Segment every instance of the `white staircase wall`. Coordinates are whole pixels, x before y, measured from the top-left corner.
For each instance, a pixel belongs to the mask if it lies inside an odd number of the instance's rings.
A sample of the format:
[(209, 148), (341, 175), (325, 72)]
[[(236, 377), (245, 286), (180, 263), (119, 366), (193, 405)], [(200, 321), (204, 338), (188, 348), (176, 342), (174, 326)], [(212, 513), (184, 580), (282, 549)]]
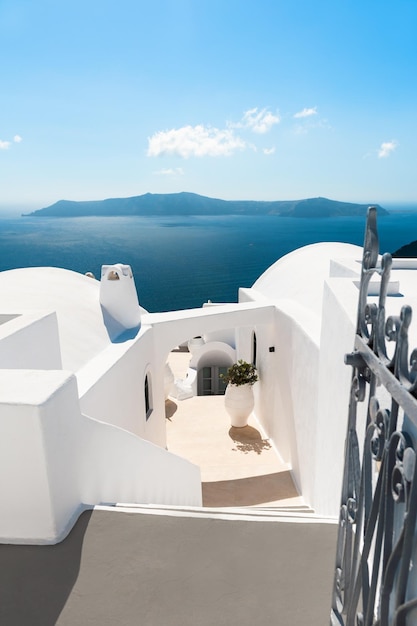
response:
[(122, 429), (86, 417), (81, 414), (75, 377), (65, 371), (3, 370), (0, 397), (0, 540), (4, 543), (56, 543), (64, 538), (81, 512), (96, 504), (123, 501), (152, 504), (201, 505), (201, 487), (200, 470), (192, 464)]

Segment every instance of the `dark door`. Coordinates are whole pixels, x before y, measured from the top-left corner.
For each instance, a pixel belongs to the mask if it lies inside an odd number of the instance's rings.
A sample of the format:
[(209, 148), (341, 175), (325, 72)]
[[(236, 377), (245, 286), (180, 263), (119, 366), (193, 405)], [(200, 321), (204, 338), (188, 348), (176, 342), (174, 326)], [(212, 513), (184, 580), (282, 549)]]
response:
[(198, 373), (198, 395), (224, 395), (226, 387), (226, 383), (220, 378), (220, 374), (226, 374), (228, 367), (224, 366), (211, 365), (213, 366), (206, 366), (200, 369)]

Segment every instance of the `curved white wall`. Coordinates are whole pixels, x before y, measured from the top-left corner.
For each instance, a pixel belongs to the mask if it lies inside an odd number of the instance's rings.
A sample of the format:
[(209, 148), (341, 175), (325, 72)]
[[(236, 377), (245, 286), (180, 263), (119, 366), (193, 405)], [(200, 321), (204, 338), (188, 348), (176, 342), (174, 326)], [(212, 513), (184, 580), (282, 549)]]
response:
[(235, 362), (236, 358), (236, 351), (229, 345), (225, 343), (217, 341), (211, 341), (198, 348), (192, 356), (190, 360), (189, 366), (194, 369), (198, 370), (207, 365), (231, 366)]
[[(166, 446), (164, 400), (164, 374), (165, 364), (157, 365), (153, 359), (153, 341), (149, 329), (142, 329), (139, 336), (134, 339), (110, 346), (81, 370), (77, 374), (80, 396), (80, 403), (82, 412), (96, 419), (124, 429), (164, 447)], [(152, 416), (146, 421), (143, 383), (149, 363), (152, 363), (152, 402), (154, 409)]]
[[(315, 315), (321, 316), (322, 310), (324, 280), (329, 277), (331, 270), (331, 262), (335, 259), (344, 259), (351, 263), (362, 260), (362, 251), (361, 247), (350, 244), (335, 242), (322, 242), (301, 247), (279, 259), (262, 274), (253, 285), (252, 288), (270, 300), (289, 299), (299, 304)], [(356, 264), (358, 274), (360, 274), (360, 263)]]
[(236, 350), (229, 345), (220, 341), (211, 341), (195, 349), (190, 360), (189, 367), (186, 380), (191, 387), (193, 395), (198, 395), (198, 373), (202, 368), (207, 366), (230, 367), (236, 360)]

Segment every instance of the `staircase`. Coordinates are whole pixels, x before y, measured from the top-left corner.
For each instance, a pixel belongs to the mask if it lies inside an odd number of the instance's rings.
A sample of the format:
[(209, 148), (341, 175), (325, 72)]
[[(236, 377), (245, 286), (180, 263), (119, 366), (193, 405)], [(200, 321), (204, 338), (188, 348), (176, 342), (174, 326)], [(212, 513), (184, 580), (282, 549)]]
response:
[(316, 515), (312, 509), (306, 505), (283, 506), (229, 507), (195, 507), (126, 503), (117, 503), (113, 505), (97, 505), (94, 510), (101, 511), (112, 511), (122, 513), (134, 513), (152, 515), (160, 515), (176, 517), (187, 517), (205, 519), (239, 520), (246, 521), (301, 523), (336, 524), (337, 520)]

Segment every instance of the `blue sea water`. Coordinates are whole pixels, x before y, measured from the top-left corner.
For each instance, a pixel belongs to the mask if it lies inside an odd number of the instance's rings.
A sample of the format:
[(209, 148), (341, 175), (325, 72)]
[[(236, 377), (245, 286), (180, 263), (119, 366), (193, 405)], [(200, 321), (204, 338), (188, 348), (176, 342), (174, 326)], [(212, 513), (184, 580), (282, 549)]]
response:
[[(96, 217), (72, 218), (0, 217), (0, 270), (31, 266), (57, 266), (84, 273), (91, 270), (99, 279), (101, 265), (121, 262), (132, 266), (141, 305), (151, 312), (197, 307), (209, 299), (216, 302), (236, 302), (238, 287), (250, 287), (267, 268), (282, 256), (301, 246), (322, 241), (339, 241), (363, 245), (365, 217), (345, 217), (318, 219), (269, 216), (196, 216), (191, 218), (165, 217)], [(390, 215), (378, 219), (381, 252), (392, 252), (405, 244), (417, 239), (417, 206), (407, 211), (392, 211)]]

